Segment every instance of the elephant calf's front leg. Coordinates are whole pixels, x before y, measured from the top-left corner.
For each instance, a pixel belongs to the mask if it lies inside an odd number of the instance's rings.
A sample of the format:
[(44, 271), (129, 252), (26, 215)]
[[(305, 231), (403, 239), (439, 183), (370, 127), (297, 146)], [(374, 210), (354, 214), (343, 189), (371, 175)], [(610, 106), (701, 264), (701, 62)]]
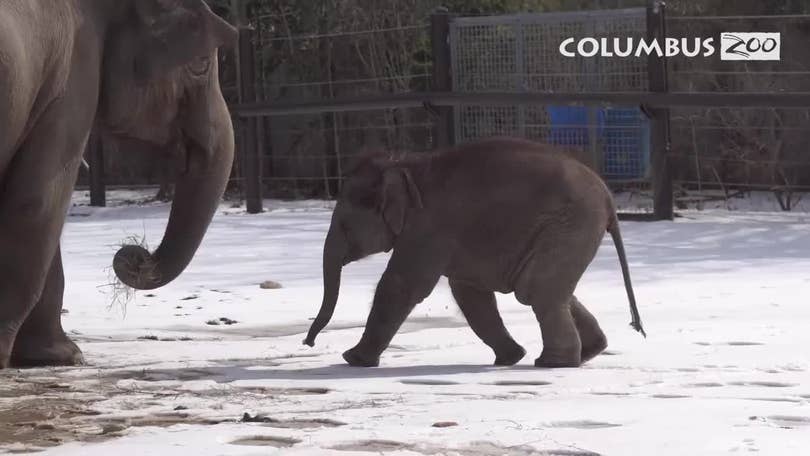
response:
[(374, 367), (379, 365), (379, 357), (388, 346), (396, 333), (415, 306), (428, 296), (437, 283), (439, 275), (434, 277), (421, 275), (405, 274), (392, 271), (390, 265), (378, 284), (375, 294), (371, 311), (362, 338), (357, 345), (343, 354), (344, 358), (349, 365), (360, 367)]

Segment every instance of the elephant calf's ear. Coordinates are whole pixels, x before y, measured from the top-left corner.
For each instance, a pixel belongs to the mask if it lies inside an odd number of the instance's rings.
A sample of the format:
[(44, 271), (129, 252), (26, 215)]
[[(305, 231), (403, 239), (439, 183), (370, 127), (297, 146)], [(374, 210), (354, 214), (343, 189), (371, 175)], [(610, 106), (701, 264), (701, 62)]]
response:
[(179, 67), (210, 56), (220, 47), (234, 44), (237, 38), (237, 32), (231, 25), (214, 14), (202, 0), (185, 1), (153, 0), (138, 0), (134, 2), (142, 33), (134, 45), (137, 46), (135, 66), (136, 75), (140, 81), (149, 81), (166, 74)]
[(401, 234), (405, 224), (406, 215), (408, 208), (414, 206), (422, 209), (422, 203), (421, 196), (410, 174), (406, 169), (400, 168), (393, 168), (384, 172), (383, 176), (381, 206), (381, 211), (383, 218), (391, 231), (396, 235)]

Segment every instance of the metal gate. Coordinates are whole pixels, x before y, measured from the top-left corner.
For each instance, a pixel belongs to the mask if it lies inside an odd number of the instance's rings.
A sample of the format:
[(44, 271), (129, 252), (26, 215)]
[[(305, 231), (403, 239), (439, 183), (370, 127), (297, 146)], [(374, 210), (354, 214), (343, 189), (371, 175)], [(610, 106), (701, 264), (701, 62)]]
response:
[[(453, 90), (465, 92), (507, 91), (518, 92), (627, 92), (648, 90), (647, 59), (634, 57), (564, 57), (558, 47), (567, 38), (630, 37), (637, 41), (646, 35), (646, 10), (642, 8), (629, 9), (454, 18), (450, 26), (450, 40)], [(638, 180), (647, 178), (649, 158), (649, 136), (646, 116), (637, 108), (591, 108), (571, 106), (507, 106), (461, 105), (454, 110), (456, 143), (494, 135), (516, 136), (562, 145), (588, 162), (608, 180)]]

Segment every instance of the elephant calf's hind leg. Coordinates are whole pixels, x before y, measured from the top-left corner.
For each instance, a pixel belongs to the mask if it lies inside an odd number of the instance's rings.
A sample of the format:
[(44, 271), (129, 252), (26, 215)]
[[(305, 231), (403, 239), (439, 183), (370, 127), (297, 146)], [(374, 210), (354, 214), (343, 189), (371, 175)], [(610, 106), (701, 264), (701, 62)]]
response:
[(531, 306), (535, 314), (542, 333), (543, 349), (540, 357), (535, 360), (535, 366), (540, 367), (577, 367), (581, 365), (582, 360), (581, 356), (582, 346), (578, 330), (571, 312), (570, 304), (575, 283), (568, 283), (560, 277), (544, 276), (529, 270), (515, 291), (517, 299), (522, 303)]
[(520, 361), (526, 354), (526, 350), (513, 339), (506, 328), (498, 311), (494, 292), (480, 290), (451, 279), (449, 284), (454, 297), (471, 328), (478, 337), (495, 352), (496, 358), (494, 364), (504, 366), (513, 365)]
[(591, 360), (607, 348), (607, 339), (600, 327), (596, 319), (581, 303), (575, 296), (572, 296), (570, 304), (570, 310), (579, 334), (582, 346), (581, 355), (581, 361), (584, 362)]

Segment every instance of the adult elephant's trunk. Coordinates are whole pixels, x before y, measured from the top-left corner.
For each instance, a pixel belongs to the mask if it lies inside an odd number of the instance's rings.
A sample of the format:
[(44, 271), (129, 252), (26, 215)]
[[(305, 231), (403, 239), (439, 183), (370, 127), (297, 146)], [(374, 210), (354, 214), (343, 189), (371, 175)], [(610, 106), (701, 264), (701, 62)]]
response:
[(166, 285), (181, 274), (194, 256), (219, 205), (230, 175), (234, 153), (233, 128), (227, 108), (218, 87), (218, 80), (216, 86), (208, 89), (210, 97), (203, 93), (189, 98), (188, 115), (184, 121), (183, 132), (185, 145), (186, 165), (176, 180), (174, 198), (165, 234), (159, 247), (151, 254), (141, 246), (133, 245), (124, 246), (116, 254), (113, 261), (113, 267), (117, 277), (125, 284), (138, 290), (150, 290)]
[(339, 293), (342, 268), (346, 262), (347, 254), (347, 245), (345, 237), (336, 227), (337, 223), (332, 223), (325, 242), (323, 258), (323, 271), (324, 293), (320, 310), (310, 328), (304, 343), (310, 346), (314, 346), (315, 339), (319, 333), (329, 322), (334, 312)]

